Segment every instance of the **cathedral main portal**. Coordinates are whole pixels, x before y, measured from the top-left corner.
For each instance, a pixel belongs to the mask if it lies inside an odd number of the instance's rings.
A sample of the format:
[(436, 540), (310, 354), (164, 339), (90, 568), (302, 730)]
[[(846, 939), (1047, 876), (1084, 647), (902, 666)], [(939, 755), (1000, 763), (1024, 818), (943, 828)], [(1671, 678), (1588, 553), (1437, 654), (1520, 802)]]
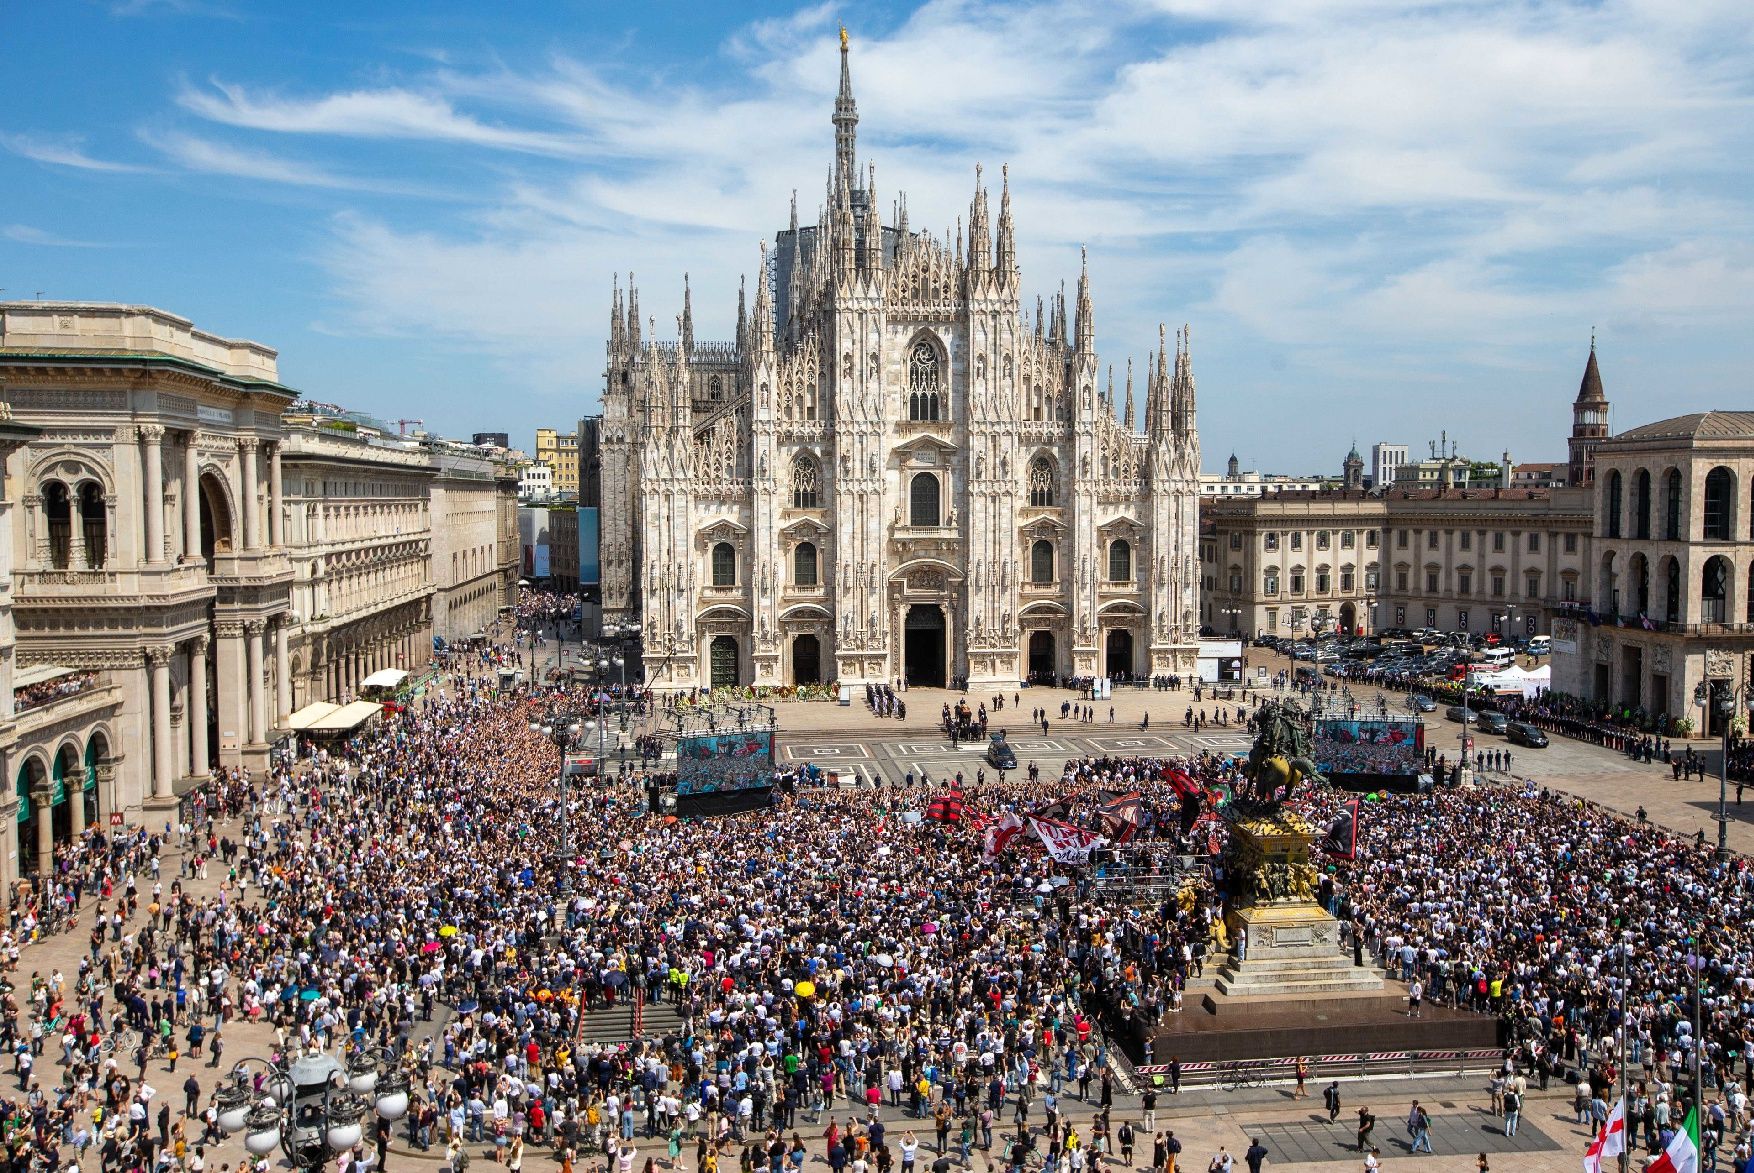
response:
[(908, 607), (904, 627), (904, 664), (906, 681), (909, 686), (942, 688), (946, 686), (947, 626), (943, 609), (937, 604), (916, 604)]

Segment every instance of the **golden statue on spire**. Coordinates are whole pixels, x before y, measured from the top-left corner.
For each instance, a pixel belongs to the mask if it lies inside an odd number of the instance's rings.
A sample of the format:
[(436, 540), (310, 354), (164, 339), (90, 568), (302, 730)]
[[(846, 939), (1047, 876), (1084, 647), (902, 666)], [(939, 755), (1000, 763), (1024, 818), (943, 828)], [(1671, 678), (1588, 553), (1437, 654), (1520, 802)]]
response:
[(842, 24), (839, 31), (841, 49), (844, 51), (848, 48), (848, 35), (846, 27)]

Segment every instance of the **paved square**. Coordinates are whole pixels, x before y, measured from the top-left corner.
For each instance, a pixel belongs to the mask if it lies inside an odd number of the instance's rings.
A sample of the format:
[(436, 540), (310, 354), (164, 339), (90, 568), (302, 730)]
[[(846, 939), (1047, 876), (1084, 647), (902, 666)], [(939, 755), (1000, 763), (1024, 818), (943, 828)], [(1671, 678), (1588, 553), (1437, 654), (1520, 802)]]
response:
[[(1356, 1109), (1345, 1109), (1336, 1123), (1328, 1124), (1325, 1113), (1312, 1110), (1306, 1119), (1294, 1122), (1242, 1124), (1248, 1134), (1259, 1137), (1271, 1152), (1271, 1162), (1278, 1164), (1349, 1161), (1357, 1164), (1361, 1159), (1355, 1147), (1357, 1119)], [(1523, 1122), (1514, 1137), (1504, 1137), (1500, 1119), (1480, 1108), (1440, 1109), (1432, 1122), (1431, 1143), (1434, 1155), (1518, 1153), (1525, 1154), (1560, 1150), (1563, 1146), (1536, 1127)], [(1425, 1153), (1411, 1154), (1411, 1140), (1402, 1117), (1385, 1112), (1379, 1113), (1372, 1140), (1385, 1164), (1408, 1155), (1424, 1161)]]
[(786, 747), (792, 760), (808, 760), (822, 758), (853, 758), (868, 759), (872, 756), (867, 745), (853, 742), (825, 742), (811, 743)]

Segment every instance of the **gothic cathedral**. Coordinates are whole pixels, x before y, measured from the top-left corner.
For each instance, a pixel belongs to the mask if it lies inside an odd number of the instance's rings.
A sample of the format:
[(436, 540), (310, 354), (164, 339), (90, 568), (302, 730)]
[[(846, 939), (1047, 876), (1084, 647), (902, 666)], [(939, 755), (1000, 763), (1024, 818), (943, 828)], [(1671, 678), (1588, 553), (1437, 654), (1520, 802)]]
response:
[(1197, 522), (1199, 457), (1194, 380), (1185, 332), (1169, 354), (1162, 329), (1144, 375), (1144, 434), (1137, 429), (1131, 363), (1119, 412), (1112, 372), (1101, 386), (1087, 265), (1069, 319), (1064, 294), (1023, 314), (1008, 183), (1001, 194), (995, 236), (978, 167), (967, 227), (948, 240), (909, 230), (905, 197), (886, 226), (879, 214), (874, 173), (855, 162), (856, 113), (843, 31), (834, 170), (817, 224), (800, 227), (794, 198), (790, 225), (762, 255), (752, 314), (740, 294), (736, 342), (696, 342), (687, 290), (674, 344), (642, 334), (637, 290), (615, 290), (602, 416), (604, 619), (643, 624), (646, 676), (655, 688), (876, 682), (997, 687), (1104, 676), (1122, 680), (1195, 671), (1198, 604)]

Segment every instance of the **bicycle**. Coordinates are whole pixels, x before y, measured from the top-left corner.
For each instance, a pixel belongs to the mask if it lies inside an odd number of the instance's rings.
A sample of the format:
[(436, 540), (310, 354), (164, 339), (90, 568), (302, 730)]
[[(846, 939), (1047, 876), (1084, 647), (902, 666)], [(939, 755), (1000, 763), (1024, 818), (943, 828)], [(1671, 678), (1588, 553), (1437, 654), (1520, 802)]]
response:
[(124, 1056), (133, 1055), (140, 1043), (140, 1036), (131, 1029), (125, 1027), (113, 1032), (100, 1043), (100, 1051), (106, 1056), (119, 1053)]
[(1265, 1079), (1258, 1066), (1240, 1061), (1231, 1061), (1222, 1069), (1220, 1083), (1226, 1090), (1234, 1091), (1246, 1088), (1257, 1088), (1265, 1085)]

